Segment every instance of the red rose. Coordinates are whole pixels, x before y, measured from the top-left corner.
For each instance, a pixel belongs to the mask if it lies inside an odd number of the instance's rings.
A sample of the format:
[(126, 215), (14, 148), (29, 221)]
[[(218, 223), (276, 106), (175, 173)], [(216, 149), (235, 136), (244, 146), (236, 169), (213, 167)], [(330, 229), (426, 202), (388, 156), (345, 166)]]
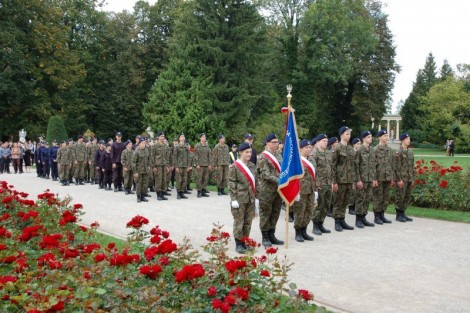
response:
[(270, 277), (270, 275), (269, 271), (265, 270), (262, 270), (260, 273), (260, 275), (266, 277)]
[(79, 209), (83, 208), (83, 205), (81, 204), (74, 204), (73, 207), (75, 209)]
[(448, 185), (448, 181), (446, 180), (442, 180), (439, 185), (441, 188), (446, 189)]
[(297, 291), (299, 292), (299, 296), (300, 296), (306, 301), (313, 300), (314, 298), (313, 294), (311, 294), (308, 290), (300, 289)]
[(270, 247), (266, 249), (266, 253), (269, 254), (273, 254), (277, 253), (278, 250), (279, 249), (274, 247)]
[(127, 223), (127, 227), (133, 228), (137, 228), (136, 229), (141, 227), (145, 224), (148, 224), (149, 222), (150, 221), (146, 218), (139, 215), (138, 215), (134, 217)]
[(100, 253), (100, 254), (95, 255), (94, 259), (96, 263), (103, 261), (107, 259), (107, 257), (104, 253)]
[(165, 256), (164, 256), (160, 258), (159, 263), (160, 264), (163, 266), (167, 266), (169, 263), (169, 258)]
[(89, 280), (91, 277), (91, 273), (89, 271), (85, 271), (83, 275), (83, 277), (87, 280)]
[(140, 273), (152, 279), (156, 279), (156, 278), (161, 271), (162, 273), (162, 268), (158, 265), (145, 265), (140, 267)]
[(208, 296), (213, 297), (215, 297), (217, 293), (217, 291), (216, 287), (212, 286), (208, 288)]
[(195, 264), (189, 265), (185, 265), (181, 270), (176, 272), (175, 275), (175, 279), (178, 284), (187, 280), (191, 280), (199, 278), (205, 275), (205, 271), (202, 265), (197, 263)]
[(225, 297), (224, 302), (225, 302), (231, 305), (235, 305), (237, 301), (236, 302), (236, 298), (232, 295), (229, 295)]

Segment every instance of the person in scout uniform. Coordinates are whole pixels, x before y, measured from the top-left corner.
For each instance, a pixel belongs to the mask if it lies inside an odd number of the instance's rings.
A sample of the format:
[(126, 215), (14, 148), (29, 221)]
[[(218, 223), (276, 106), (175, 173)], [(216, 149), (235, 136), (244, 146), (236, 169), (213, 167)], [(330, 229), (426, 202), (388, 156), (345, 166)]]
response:
[[(328, 150), (331, 154), (332, 155), (335, 149), (338, 144), (338, 138), (336, 137), (331, 137), (330, 139), (329, 137), (327, 148)], [(327, 215), (329, 217), (333, 217), (333, 208), (335, 204), (336, 200), (336, 192), (332, 192), (332, 198), (330, 203), (330, 207), (328, 208)]]
[(304, 242), (304, 240), (312, 241), (314, 238), (308, 235), (306, 229), (312, 218), (316, 200), (315, 183), (315, 168), (311, 162), (307, 158), (312, 150), (311, 142), (305, 139), (302, 139), (299, 144), (302, 165), (304, 170), (304, 175), (300, 181), (300, 199), (294, 203), (294, 218), (295, 240), (298, 242)]
[(54, 139), (52, 142), (52, 146), (50, 149), (49, 154), (50, 152), (49, 156), (51, 168), (51, 176), (53, 181), (57, 181), (58, 175), (58, 170), (57, 155), (59, 148), (59, 147), (56, 140)]
[(313, 234), (318, 235), (322, 235), (322, 233), (331, 233), (331, 231), (325, 228), (323, 225), (325, 219), (328, 211), (331, 205), (332, 197), (332, 185), (333, 181), (332, 176), (332, 153), (327, 149), (328, 139), (325, 134), (319, 134), (316, 138), (316, 147), (313, 152), (312, 157), (312, 162), (316, 170), (316, 185), (318, 192), (318, 206), (313, 209)]
[(132, 158), (134, 151), (132, 150), (133, 146), (132, 141), (128, 139), (125, 143), (126, 145), (126, 149), (122, 152), (121, 157), (121, 162), (123, 167), (124, 181), (123, 181), (125, 193), (126, 195), (133, 194), (135, 193), (131, 191), (133, 179), (132, 164)]
[(224, 189), (227, 185), (227, 179), (228, 169), (230, 162), (230, 157), (228, 147), (225, 143), (225, 138), (222, 134), (217, 137), (219, 141), (215, 146), (212, 151), (212, 159), (214, 170), (218, 171), (217, 172), (217, 181), (218, 195), (227, 195)]
[(103, 176), (103, 183), (105, 187), (105, 190), (110, 191), (111, 189), (112, 177), (113, 173), (111, 153), (112, 145), (110, 144), (106, 144), (105, 154), (104, 152), (101, 156), (100, 164), (101, 162), (101, 169)]
[(187, 182), (186, 186), (185, 191), (191, 191), (193, 190), (190, 186), (192, 180), (193, 170), (194, 165), (195, 167), (194, 160), (194, 156), (193, 149), (189, 141), (186, 141), (186, 144), (188, 148), (188, 156), (189, 162), (187, 178)]
[(285, 243), (275, 237), (275, 229), (280, 213), (282, 200), (278, 192), (278, 186), (279, 176), (281, 168), (280, 163), (280, 158), (276, 158), (275, 154), (278, 148), (279, 141), (277, 136), (273, 132), (265, 138), (265, 150), (260, 154), (257, 165), (257, 183), (257, 196), (259, 200), (260, 220), (260, 227), (262, 234), (262, 245), (269, 248), (272, 244), (281, 245)]
[(146, 144), (146, 140), (142, 139), (139, 143), (138, 147), (133, 154), (131, 162), (131, 166), (134, 178), (136, 182), (136, 188), (137, 202), (148, 202), (144, 195), (147, 193), (148, 185), (147, 179), (150, 163), (149, 150), (145, 148)]
[(190, 192), (186, 190), (188, 177), (188, 172), (190, 167), (189, 150), (186, 144), (185, 139), (185, 134), (180, 134), (178, 143), (175, 147), (174, 152), (174, 164), (176, 169), (175, 172), (177, 195), (177, 199), (187, 199), (186, 194), (190, 194)]
[(396, 183), (397, 187), (396, 198), (396, 220), (400, 222), (409, 222), (414, 220), (406, 215), (405, 212), (409, 204), (412, 190), (412, 186), (414, 179), (414, 156), (413, 151), (409, 148), (411, 141), (409, 133), (402, 133), (399, 137), (401, 144), (399, 150), (396, 151), (394, 158)]
[(85, 172), (85, 163), (87, 159), (87, 150), (86, 146), (83, 141), (83, 137), (82, 135), (78, 135), (77, 139), (77, 143), (73, 148), (73, 153), (74, 165), (75, 167), (74, 172), (75, 184), (78, 185), (84, 185), (84, 181), (83, 183)]
[(93, 138), (87, 152), (88, 154), (88, 161), (90, 169), (89, 174), (91, 185), (93, 185), (98, 182), (97, 181), (96, 174), (95, 154), (99, 147), (97, 143), (97, 139)]
[(170, 148), (165, 142), (165, 134), (161, 131), (157, 133), (157, 141), (153, 147), (153, 157), (151, 165), (155, 174), (155, 187), (157, 195), (157, 200), (163, 201), (169, 199), (164, 196), (167, 194), (167, 174), (169, 170), (169, 152)]
[(356, 152), (355, 158), (356, 180), (356, 194), (355, 199), (356, 227), (361, 228), (365, 226), (372, 227), (376, 225), (367, 221), (366, 217), (368, 210), (372, 194), (372, 189), (378, 186), (376, 170), (375, 159), (371, 147), (372, 139), (372, 135), (370, 131), (363, 131), (360, 136), (363, 143)]
[(74, 150), (75, 144), (73, 138), (69, 138), (68, 141), (68, 151), (70, 155), (71, 163), (71, 164), (68, 176), (69, 178), (69, 183), (73, 183), (73, 177), (75, 172), (75, 168), (76, 166), (74, 160)]
[(391, 221), (386, 218), (384, 214), (389, 203), (390, 197), (390, 188), (394, 186), (395, 182), (395, 176), (393, 162), (393, 151), (387, 144), (389, 137), (387, 131), (382, 129), (377, 133), (376, 137), (378, 137), (379, 141), (378, 145), (375, 146), (372, 151), (375, 159), (376, 171), (376, 178), (378, 182), (378, 186), (373, 189), (373, 209), (375, 217), (374, 222), (376, 224), (382, 225), (385, 223), (391, 223)]
[(100, 140), (99, 144), (99, 148), (95, 153), (95, 158), (94, 156), (97, 177), (96, 175), (96, 177), (99, 185), (99, 189), (103, 189), (105, 187), (104, 184), (104, 174), (102, 170), (104, 167), (101, 160), (102, 160), (104, 153), (106, 153), (106, 147), (105, 142), (104, 140)]
[(212, 160), (211, 159), (211, 150), (207, 142), (206, 135), (203, 133), (199, 135), (200, 139), (200, 142), (196, 144), (194, 151), (194, 163), (196, 167), (197, 181), (196, 183), (197, 187), (197, 198), (206, 197), (210, 197), (207, 193), (207, 189), (211, 167)]
[[(355, 209), (356, 195), (356, 187), (353, 183), (353, 187), (351, 191), (350, 197), (348, 203), (348, 210), (350, 215), (356, 215)], [(361, 139), (356, 137), (351, 142), (355, 152), (357, 152), (361, 145)]]
[(346, 223), (345, 219), (346, 207), (348, 203), (353, 184), (356, 180), (355, 175), (355, 168), (354, 161), (355, 153), (353, 147), (349, 143), (351, 135), (351, 128), (344, 126), (339, 129), (340, 141), (333, 153), (332, 162), (333, 192), (336, 192), (336, 201), (333, 210), (333, 216), (335, 220), (335, 230), (341, 232), (343, 229), (352, 230), (355, 228)]
[(68, 176), (70, 168), (72, 162), (68, 149), (67, 143), (66, 141), (62, 141), (61, 146), (57, 152), (57, 161), (59, 172), (59, 178), (62, 185), (63, 186), (67, 186), (69, 185)]
[(242, 238), (249, 237), (252, 223), (255, 213), (256, 177), (256, 166), (252, 163), (250, 161), (252, 150), (250, 144), (245, 142), (239, 145), (240, 158), (234, 162), (233, 166), (229, 169), (228, 178), (228, 183), (230, 192), (231, 204), (231, 212), (234, 220), (233, 229), (233, 234), (236, 244), (236, 251), (239, 253), (245, 253), (246, 247), (242, 240)]
[(251, 162), (255, 165), (257, 164), (257, 154), (255, 149), (253, 145), (254, 138), (253, 135), (248, 133), (249, 134), (245, 134), (244, 139), (245, 137), (245, 142), (249, 144), (252, 150), (252, 153), (250, 161)]
[(230, 164), (232, 164), (239, 158), (238, 153), (238, 146), (236, 144), (232, 144), (232, 152), (231, 150), (229, 154), (230, 156)]
[(116, 140), (112, 144), (111, 154), (112, 166), (113, 178), (114, 190), (115, 192), (119, 191), (123, 191), (122, 185), (123, 177), (123, 169), (121, 161), (121, 156), (122, 152), (125, 148), (125, 144), (122, 140), (122, 133), (118, 131), (116, 134)]

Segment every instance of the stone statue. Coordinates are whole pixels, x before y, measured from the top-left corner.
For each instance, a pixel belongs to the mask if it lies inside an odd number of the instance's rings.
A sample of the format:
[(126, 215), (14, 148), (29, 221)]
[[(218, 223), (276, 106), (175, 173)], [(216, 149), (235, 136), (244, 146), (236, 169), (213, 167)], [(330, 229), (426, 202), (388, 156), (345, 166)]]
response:
[(19, 141), (23, 143), (26, 141), (25, 138), (27, 134), (27, 133), (23, 128), (20, 132), (19, 130)]

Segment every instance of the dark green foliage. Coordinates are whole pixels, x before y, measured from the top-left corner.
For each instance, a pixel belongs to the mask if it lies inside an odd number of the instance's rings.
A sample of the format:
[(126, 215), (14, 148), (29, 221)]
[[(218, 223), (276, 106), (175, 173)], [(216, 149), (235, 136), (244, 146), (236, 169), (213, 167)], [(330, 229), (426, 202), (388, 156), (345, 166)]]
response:
[(58, 140), (56, 141), (60, 143), (63, 140), (67, 140), (68, 137), (67, 134), (63, 119), (59, 116), (60, 115), (50, 116), (47, 128), (46, 140), (49, 144), (54, 140)]

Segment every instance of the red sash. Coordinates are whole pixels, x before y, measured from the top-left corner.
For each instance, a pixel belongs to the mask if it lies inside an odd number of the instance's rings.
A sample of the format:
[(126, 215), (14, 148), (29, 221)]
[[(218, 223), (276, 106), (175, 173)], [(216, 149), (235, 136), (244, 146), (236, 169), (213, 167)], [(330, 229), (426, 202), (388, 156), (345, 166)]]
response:
[(256, 194), (255, 182), (255, 178), (254, 176), (246, 165), (239, 159), (232, 163), (240, 170), (247, 180), (251, 186), (253, 193)]
[(276, 169), (279, 174), (281, 170), (281, 167), (278, 161), (270, 152), (265, 150), (262, 153), (270, 162)]
[(307, 167), (307, 169), (310, 174), (312, 178), (312, 180), (314, 180), (316, 179), (315, 172), (315, 168), (311, 162), (309, 160), (302, 156), (301, 158), (302, 160), (302, 164), (303, 164), (306, 169)]

